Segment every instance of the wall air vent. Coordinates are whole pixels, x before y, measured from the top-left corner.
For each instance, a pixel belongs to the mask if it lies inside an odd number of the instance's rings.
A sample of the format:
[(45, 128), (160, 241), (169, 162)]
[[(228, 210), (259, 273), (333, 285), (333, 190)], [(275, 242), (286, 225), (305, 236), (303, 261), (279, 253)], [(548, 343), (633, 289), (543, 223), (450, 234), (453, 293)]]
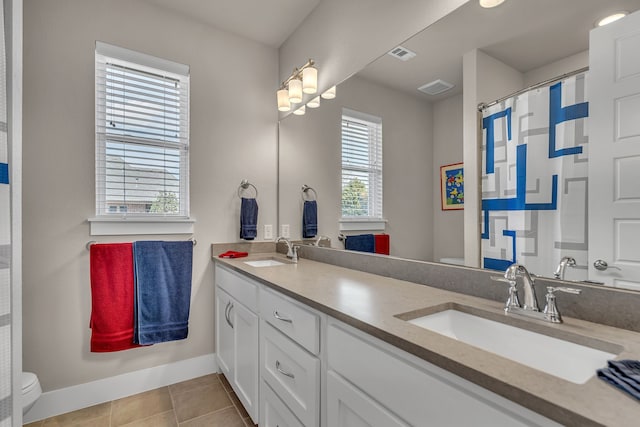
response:
[(454, 85), (440, 79), (437, 79), (418, 88), (418, 90), (426, 94), (431, 95), (437, 95), (446, 91), (454, 87)]
[(399, 46), (386, 53), (400, 60), (405, 61), (406, 61), (416, 56), (416, 53), (409, 50), (401, 46)]

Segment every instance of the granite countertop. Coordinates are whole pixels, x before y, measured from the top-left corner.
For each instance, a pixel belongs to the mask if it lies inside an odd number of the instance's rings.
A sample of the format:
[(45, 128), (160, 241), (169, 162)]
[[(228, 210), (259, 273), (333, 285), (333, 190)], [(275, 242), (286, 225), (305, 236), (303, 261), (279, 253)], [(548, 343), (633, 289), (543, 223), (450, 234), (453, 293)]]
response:
[(239, 259), (213, 259), (299, 301), (442, 368), (565, 425), (585, 426), (594, 425), (621, 426), (638, 425), (640, 418), (640, 402), (600, 380), (595, 375), (584, 384), (576, 384), (411, 324), (400, 318), (412, 318), (449, 308), (455, 304), (470, 312), (481, 312), (483, 316), (541, 333), (618, 354), (617, 359), (640, 359), (640, 333), (566, 317), (563, 324), (558, 325), (536, 320), (504, 315), (501, 303), (480, 298), (300, 258), (299, 263), (270, 267), (253, 267), (243, 262), (251, 259), (284, 258), (280, 253), (266, 254), (262, 253)]

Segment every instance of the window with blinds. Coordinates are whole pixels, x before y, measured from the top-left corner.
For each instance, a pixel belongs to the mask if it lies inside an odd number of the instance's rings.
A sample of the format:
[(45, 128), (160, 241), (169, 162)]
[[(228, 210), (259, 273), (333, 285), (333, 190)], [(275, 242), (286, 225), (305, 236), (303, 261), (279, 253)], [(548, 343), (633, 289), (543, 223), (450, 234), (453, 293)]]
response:
[(348, 109), (343, 109), (342, 120), (342, 218), (379, 219), (383, 218), (382, 205), (382, 122), (380, 118)]
[(96, 46), (95, 66), (96, 94), (96, 216), (131, 216), (185, 218), (189, 216), (189, 70), (187, 66), (98, 42)]

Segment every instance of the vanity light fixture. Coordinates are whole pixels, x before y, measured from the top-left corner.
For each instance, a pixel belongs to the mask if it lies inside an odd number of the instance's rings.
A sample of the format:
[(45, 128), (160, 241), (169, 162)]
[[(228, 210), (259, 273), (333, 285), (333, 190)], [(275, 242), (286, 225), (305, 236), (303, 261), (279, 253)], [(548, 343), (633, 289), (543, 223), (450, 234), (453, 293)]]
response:
[(294, 115), (304, 115), (306, 111), (306, 109), (305, 105), (302, 105), (302, 106), (295, 110), (293, 112)]
[(479, 4), (484, 8), (492, 8), (498, 6), (504, 2), (506, 0), (479, 0)]
[(316, 97), (309, 101), (306, 105), (307, 107), (312, 108), (318, 108), (320, 105), (320, 96), (316, 96)]
[(323, 93), (321, 95), (322, 98), (325, 99), (334, 99), (336, 96), (336, 87), (335, 85), (333, 86)]
[(618, 20), (629, 14), (625, 11), (621, 11), (607, 16), (597, 21), (596, 26), (596, 27), (600, 27), (609, 24)]
[(313, 94), (317, 92), (317, 82), (318, 72), (315, 66), (315, 62), (310, 58), (309, 61), (299, 68), (295, 68), (291, 75), (283, 82), (277, 93), (277, 98), (278, 110), (285, 112), (291, 110), (291, 104), (296, 104), (302, 102), (303, 93), (309, 94)]

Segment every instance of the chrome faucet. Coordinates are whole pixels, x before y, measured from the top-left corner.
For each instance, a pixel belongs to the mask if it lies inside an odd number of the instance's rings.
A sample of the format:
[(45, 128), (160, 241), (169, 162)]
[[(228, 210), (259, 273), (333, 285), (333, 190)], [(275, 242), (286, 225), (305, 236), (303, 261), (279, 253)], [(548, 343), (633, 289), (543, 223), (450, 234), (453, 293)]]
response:
[(574, 258), (569, 256), (564, 256), (561, 260), (555, 272), (554, 273), (554, 277), (557, 279), (564, 280), (565, 270), (567, 266), (574, 267), (576, 266), (576, 262)]
[[(506, 282), (510, 285), (508, 298), (504, 310), (506, 314), (517, 314), (547, 321), (553, 323), (562, 323), (562, 318), (557, 308), (555, 292), (559, 291), (572, 294), (580, 294), (581, 290), (572, 288), (562, 287), (547, 287), (546, 302), (543, 312), (540, 312), (535, 293), (534, 280), (525, 267), (519, 264), (512, 264), (505, 272), (504, 277), (491, 277), (493, 280)], [(524, 304), (521, 308), (517, 293), (517, 280), (518, 276), (522, 277), (524, 288)]]
[(534, 280), (528, 271), (523, 265), (517, 264), (511, 264), (504, 273), (504, 278), (510, 281), (516, 281), (518, 276), (522, 277), (524, 288), (524, 301), (523, 310), (527, 310), (537, 312), (539, 311), (534, 285)]
[(297, 262), (298, 260), (298, 256), (297, 251), (299, 247), (300, 246), (294, 245), (293, 245), (289, 239), (281, 236), (276, 239), (276, 244), (282, 241), (282, 242), (286, 243), (287, 247), (287, 255), (286, 253), (287, 258), (290, 258), (293, 262)]

